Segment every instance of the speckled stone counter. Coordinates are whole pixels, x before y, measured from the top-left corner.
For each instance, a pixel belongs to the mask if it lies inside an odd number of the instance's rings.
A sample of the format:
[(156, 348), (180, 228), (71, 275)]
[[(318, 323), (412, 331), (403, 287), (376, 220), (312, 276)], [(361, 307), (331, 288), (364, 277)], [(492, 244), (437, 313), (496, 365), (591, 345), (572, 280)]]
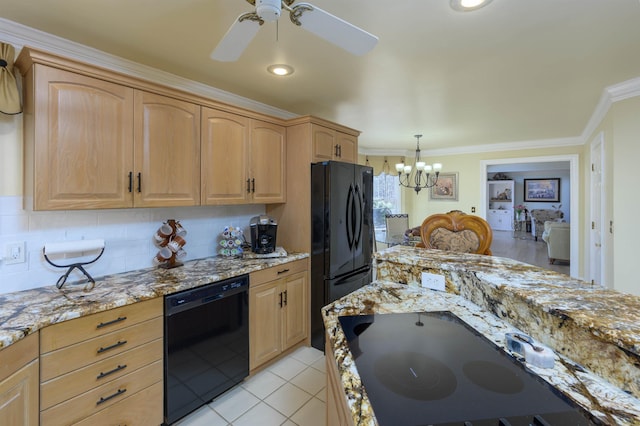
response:
[[(365, 389), (361, 381), (345, 336), (338, 320), (338, 316), (380, 313), (414, 312), (447, 310), (453, 313), (519, 361), (524, 362), (517, 354), (512, 354), (505, 349), (504, 333), (521, 331), (479, 306), (458, 295), (418, 288), (396, 283), (378, 281), (360, 289), (329, 305), (323, 309), (323, 317), (329, 340), (337, 364), (341, 382), (347, 396), (349, 406), (355, 425), (365, 426), (378, 424)], [(554, 368), (548, 369), (539, 368), (526, 364), (527, 368), (551, 384), (591, 413), (597, 420), (609, 425), (640, 425), (640, 401), (596, 375), (587, 371), (564, 356), (556, 353)]]
[(602, 288), (558, 273), (516, 261), (497, 257), (455, 253), (398, 246), (376, 254), (375, 264), (378, 279), (402, 283), (414, 287), (420, 287), (421, 272), (425, 271), (445, 275), (447, 292), (458, 294), (501, 318), (588, 369), (635, 396), (640, 398), (640, 297)]
[(263, 259), (242, 259), (215, 257), (185, 262), (184, 266), (171, 269), (152, 268), (97, 278), (95, 287), (89, 291), (84, 291), (84, 284), (66, 283), (62, 289), (57, 289), (54, 285), (14, 293), (0, 294), (0, 349), (9, 345), (40, 329), (49, 325), (153, 298), (264, 269), (308, 257), (307, 253), (290, 253), (287, 257)]

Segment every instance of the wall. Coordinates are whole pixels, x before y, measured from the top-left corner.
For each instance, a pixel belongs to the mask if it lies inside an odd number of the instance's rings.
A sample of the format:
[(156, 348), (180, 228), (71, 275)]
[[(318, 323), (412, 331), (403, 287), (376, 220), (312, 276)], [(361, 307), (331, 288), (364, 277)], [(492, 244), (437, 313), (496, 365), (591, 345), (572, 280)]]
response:
[(412, 190), (404, 189), (407, 210), (411, 216), (416, 217), (416, 222), (420, 223), (423, 219), (432, 214), (445, 212), (456, 209), (471, 213), (472, 207), (478, 212), (483, 200), (481, 200), (479, 174), (480, 176), (480, 160), (487, 160), (574, 154), (582, 154), (583, 146), (571, 146), (569, 147), (508, 151), (469, 154), (433, 157), (428, 157), (429, 162), (441, 162), (443, 166), (443, 172), (458, 172), (459, 194), (458, 201), (439, 201), (429, 200), (428, 190), (423, 190), (416, 196)]
[[(537, 209), (553, 209), (553, 206), (557, 206), (561, 205), (560, 209), (563, 213), (566, 220), (570, 217), (570, 173), (567, 164), (567, 170), (514, 172), (505, 172), (510, 178), (514, 180), (514, 206), (520, 204), (524, 205), (528, 210)], [(538, 179), (541, 178), (560, 178), (560, 202), (524, 202), (524, 179)], [(488, 179), (492, 177), (495, 173), (488, 173)]]

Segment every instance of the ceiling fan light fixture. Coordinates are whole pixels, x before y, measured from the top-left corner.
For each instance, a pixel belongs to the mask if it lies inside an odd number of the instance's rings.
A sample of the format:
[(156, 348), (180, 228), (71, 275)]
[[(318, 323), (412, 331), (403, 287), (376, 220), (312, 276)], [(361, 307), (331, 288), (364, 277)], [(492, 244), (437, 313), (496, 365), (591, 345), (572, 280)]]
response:
[(281, 0), (256, 0), (256, 11), (257, 15), (265, 21), (270, 22), (278, 20), (281, 14)]
[(267, 67), (268, 72), (275, 75), (280, 76), (286, 76), (292, 74), (294, 71), (293, 67), (283, 64), (274, 64)]
[(462, 11), (464, 12), (469, 11), (473, 11), (481, 8), (489, 4), (493, 0), (451, 0), (450, 3), (451, 8), (457, 11)]

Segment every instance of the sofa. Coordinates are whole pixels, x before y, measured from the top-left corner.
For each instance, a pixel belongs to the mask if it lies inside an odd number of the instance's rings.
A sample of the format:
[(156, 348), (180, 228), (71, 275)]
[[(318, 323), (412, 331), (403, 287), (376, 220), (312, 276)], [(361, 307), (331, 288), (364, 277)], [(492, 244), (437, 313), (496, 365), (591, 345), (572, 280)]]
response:
[(570, 260), (570, 224), (565, 222), (549, 221), (544, 222), (544, 230), (542, 236), (543, 241), (545, 241), (547, 245), (549, 263), (553, 264), (557, 260)]
[(551, 221), (563, 218), (563, 212), (559, 210), (549, 209), (530, 209), (531, 221), (531, 232), (537, 242), (539, 238), (541, 238), (544, 231), (544, 223), (547, 221)]

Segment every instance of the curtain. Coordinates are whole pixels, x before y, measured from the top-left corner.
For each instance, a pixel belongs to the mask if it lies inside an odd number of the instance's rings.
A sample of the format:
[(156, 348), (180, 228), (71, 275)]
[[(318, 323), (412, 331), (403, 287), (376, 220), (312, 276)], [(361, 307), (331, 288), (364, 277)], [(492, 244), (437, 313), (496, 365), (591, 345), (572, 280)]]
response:
[(7, 114), (18, 114), (22, 112), (19, 93), (17, 85), (16, 79), (13, 73), (13, 67), (15, 52), (13, 46), (5, 43), (0, 43), (0, 112)]

